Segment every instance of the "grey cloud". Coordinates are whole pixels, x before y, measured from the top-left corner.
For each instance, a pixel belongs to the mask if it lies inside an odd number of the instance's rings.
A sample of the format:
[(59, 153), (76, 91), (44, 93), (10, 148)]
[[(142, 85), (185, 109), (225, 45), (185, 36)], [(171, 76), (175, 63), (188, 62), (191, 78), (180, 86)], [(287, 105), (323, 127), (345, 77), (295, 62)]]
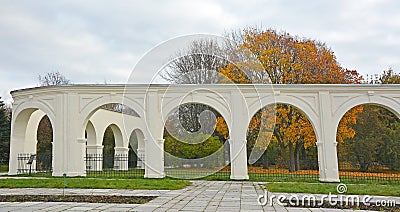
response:
[[(368, 0), (362, 1), (350, 0), (328, 1), (311, 0), (306, 2), (285, 0), (272, 0), (264, 1), (250, 0), (245, 2), (237, 0), (231, 1), (206, 1), (196, 2), (180, 0), (162, 1), (90, 1), (2, 1), (0, 8), (0, 65), (0, 95), (5, 96), (10, 90), (37, 85), (37, 75), (58, 69), (75, 83), (124, 83), (135, 65), (142, 55), (161, 42), (183, 34), (200, 33), (222, 34), (226, 31), (251, 26), (271, 27), (280, 30), (285, 30), (292, 34), (320, 40), (327, 43), (335, 52), (340, 63), (347, 68), (359, 70), (363, 74), (380, 72), (391, 65), (396, 71), (400, 71), (400, 43), (398, 37), (400, 33), (400, 16), (397, 11), (400, 3), (394, 0)], [(137, 81), (144, 82), (154, 74), (138, 70)]]

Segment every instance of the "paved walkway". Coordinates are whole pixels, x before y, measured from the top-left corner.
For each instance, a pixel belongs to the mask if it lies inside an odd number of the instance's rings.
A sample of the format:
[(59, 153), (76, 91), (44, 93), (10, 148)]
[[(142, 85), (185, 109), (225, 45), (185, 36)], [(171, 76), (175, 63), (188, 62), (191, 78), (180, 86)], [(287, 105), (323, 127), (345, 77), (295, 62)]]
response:
[[(276, 204), (272, 205), (260, 206), (257, 200), (258, 196), (264, 194), (263, 183), (224, 181), (193, 181), (192, 185), (180, 190), (169, 191), (165, 190), (124, 190), (102, 189), (66, 189), (65, 194), (112, 195), (151, 196), (158, 196), (157, 198), (145, 204), (117, 204), (83, 203), (72, 203), (34, 202), (16, 203), (0, 202), (0, 211), (227, 211), (231, 212), (238, 211), (352, 211), (350, 210), (324, 209), (285, 208)], [(62, 194), (62, 189), (0, 189), (0, 194)], [(400, 198), (395, 199), (399, 205)], [(291, 194), (281, 194), (288, 196)]]

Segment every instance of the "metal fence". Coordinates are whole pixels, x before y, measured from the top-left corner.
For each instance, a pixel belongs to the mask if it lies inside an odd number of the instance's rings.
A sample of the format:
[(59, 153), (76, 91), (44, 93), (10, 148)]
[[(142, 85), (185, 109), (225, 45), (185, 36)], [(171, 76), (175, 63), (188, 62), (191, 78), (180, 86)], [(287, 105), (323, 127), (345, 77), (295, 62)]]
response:
[(224, 160), (206, 161), (199, 160), (193, 159), (189, 159), (173, 160), (167, 157), (167, 158), (164, 170), (166, 175), (173, 178), (182, 179), (198, 179), (221, 180), (229, 180), (230, 176), (230, 171), (229, 160), (225, 161)]
[(395, 182), (400, 183), (400, 164), (375, 162), (364, 163), (339, 162), (339, 173), (341, 181), (350, 182), (363, 182), (367, 181), (380, 182)]
[[(290, 162), (281, 160), (274, 160), (265, 165), (264, 164), (248, 165), (248, 171), (249, 177), (251, 181), (283, 182), (290, 181), (318, 182), (319, 176), (318, 162), (315, 160), (300, 160), (296, 170), (289, 170)], [(89, 177), (108, 177), (139, 178), (144, 178), (144, 161), (132, 154), (126, 155), (115, 155), (87, 154), (85, 158), (86, 166), (86, 175)], [(380, 163), (376, 162), (367, 164), (354, 163), (348, 162), (339, 162), (339, 174), (342, 182), (365, 183), (371, 182), (378, 183), (400, 183), (400, 169), (399, 164), (391, 163)], [(173, 178), (186, 179), (230, 180), (231, 168), (228, 160), (223, 164), (217, 164), (210, 166), (192, 161), (187, 161), (181, 164), (174, 164), (174, 166), (165, 166), (165, 171), (166, 175)], [(20, 153), (17, 158), (18, 164), (18, 174), (41, 173), (48, 173), (52, 171), (52, 154), (42, 154)], [(4, 159), (0, 161), (0, 172), (8, 172), (8, 160)]]
[(317, 161), (313, 160), (301, 160), (295, 165), (290, 168), (290, 162), (282, 160), (277, 160), (272, 162), (268, 162), (267, 165), (263, 164), (258, 166), (249, 165), (248, 170), (250, 180), (257, 181), (271, 181), (275, 182), (284, 181), (317, 181), (319, 177), (319, 172), (318, 165)]
[(133, 154), (118, 154), (114, 155), (92, 154), (87, 154), (85, 158), (86, 166), (86, 175), (89, 177), (117, 177), (138, 178), (142, 178), (144, 175), (144, 165), (142, 160)]
[(41, 172), (51, 172), (52, 170), (52, 154), (41, 154), (23, 153), (19, 153), (17, 156), (18, 166), (17, 173), (20, 174), (29, 174)]

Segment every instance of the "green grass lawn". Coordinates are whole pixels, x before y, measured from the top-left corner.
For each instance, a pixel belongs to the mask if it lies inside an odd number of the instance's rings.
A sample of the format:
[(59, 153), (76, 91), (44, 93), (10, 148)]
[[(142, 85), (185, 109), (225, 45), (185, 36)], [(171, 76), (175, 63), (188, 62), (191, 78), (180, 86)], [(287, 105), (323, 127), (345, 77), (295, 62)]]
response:
[(0, 172), (8, 172), (8, 165), (0, 165)]
[[(183, 188), (191, 184), (189, 181), (180, 180), (164, 179), (110, 179), (76, 178), (66, 178), (66, 188), (96, 189), (137, 189), (160, 190), (174, 190)], [(62, 178), (28, 179), (16, 179), (0, 178), (0, 188), (63, 188), (64, 184), (64, 179)]]
[[(283, 183), (267, 183), (266, 186), (270, 192), (287, 193), (300, 193), (323, 194), (327, 194), (331, 193), (334, 194), (338, 194), (336, 190), (338, 183), (316, 183), (294, 182), (296, 183), (288, 182)], [(348, 189), (345, 194), (354, 195), (371, 195), (394, 196), (400, 196), (400, 185), (398, 184), (389, 185), (375, 184), (369, 183), (371, 184), (346, 184)]]

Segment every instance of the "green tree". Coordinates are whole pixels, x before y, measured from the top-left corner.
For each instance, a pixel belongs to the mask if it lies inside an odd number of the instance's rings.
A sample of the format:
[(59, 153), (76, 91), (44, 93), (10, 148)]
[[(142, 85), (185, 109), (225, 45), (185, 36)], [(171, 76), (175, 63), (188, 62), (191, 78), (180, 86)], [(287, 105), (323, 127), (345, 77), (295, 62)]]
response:
[(53, 131), (52, 124), (48, 116), (44, 116), (39, 123), (38, 127), (37, 138), (37, 169), (40, 170), (50, 170), (52, 165), (52, 149), (53, 135)]
[[(345, 142), (339, 144), (338, 146), (339, 160), (343, 162), (351, 162), (355, 166), (359, 166), (361, 171), (375, 171), (374, 168), (385, 166), (392, 170), (399, 170), (400, 166), (400, 144), (398, 140), (400, 136), (400, 120), (394, 113), (382, 107), (374, 105), (364, 105), (364, 110), (357, 115), (357, 122), (353, 126), (356, 133), (354, 137), (349, 139), (345, 139)], [(381, 84), (396, 84), (400, 83), (400, 75), (395, 73), (390, 67), (389, 69), (383, 72), (379, 80)]]
[(381, 74), (380, 80), (379, 78), (381, 84), (400, 84), (400, 75), (395, 73), (392, 68), (388, 68), (390, 69), (383, 71), (382, 76)]
[(9, 109), (7, 107), (4, 102), (0, 96), (0, 160), (8, 160), (9, 155), (10, 141), (10, 115), (7, 114)]
[(201, 133), (195, 136), (193, 135), (187, 135), (184, 139), (187, 143), (180, 141), (176, 139), (170, 135), (166, 136), (165, 141), (164, 151), (177, 158), (169, 157), (167, 154), (166, 161), (168, 166), (173, 165), (183, 165), (178, 163), (176, 158), (187, 159), (197, 159), (204, 158), (210, 155), (214, 154), (211, 160), (204, 160), (204, 162), (208, 164), (203, 164), (204, 166), (209, 168), (217, 166), (221, 166), (225, 165), (223, 160), (224, 156), (224, 151), (217, 152), (223, 145), (219, 140), (218, 136), (211, 136)]
[(380, 116), (382, 112), (381, 108), (373, 105), (364, 105), (364, 111), (357, 116), (357, 123), (353, 125), (354, 130), (355, 128), (356, 133), (354, 137), (345, 141), (345, 142), (339, 144), (339, 151), (340, 161), (347, 161), (352, 163), (353, 167), (359, 165), (361, 171), (369, 171), (373, 164), (373, 163), (377, 161), (379, 147), (383, 145), (382, 141), (385, 134), (389, 133), (388, 129), (382, 121)]
[(103, 138), (103, 168), (113, 168), (114, 166), (114, 157), (115, 139), (114, 134), (112, 129), (110, 128), (112, 127), (107, 127)]

